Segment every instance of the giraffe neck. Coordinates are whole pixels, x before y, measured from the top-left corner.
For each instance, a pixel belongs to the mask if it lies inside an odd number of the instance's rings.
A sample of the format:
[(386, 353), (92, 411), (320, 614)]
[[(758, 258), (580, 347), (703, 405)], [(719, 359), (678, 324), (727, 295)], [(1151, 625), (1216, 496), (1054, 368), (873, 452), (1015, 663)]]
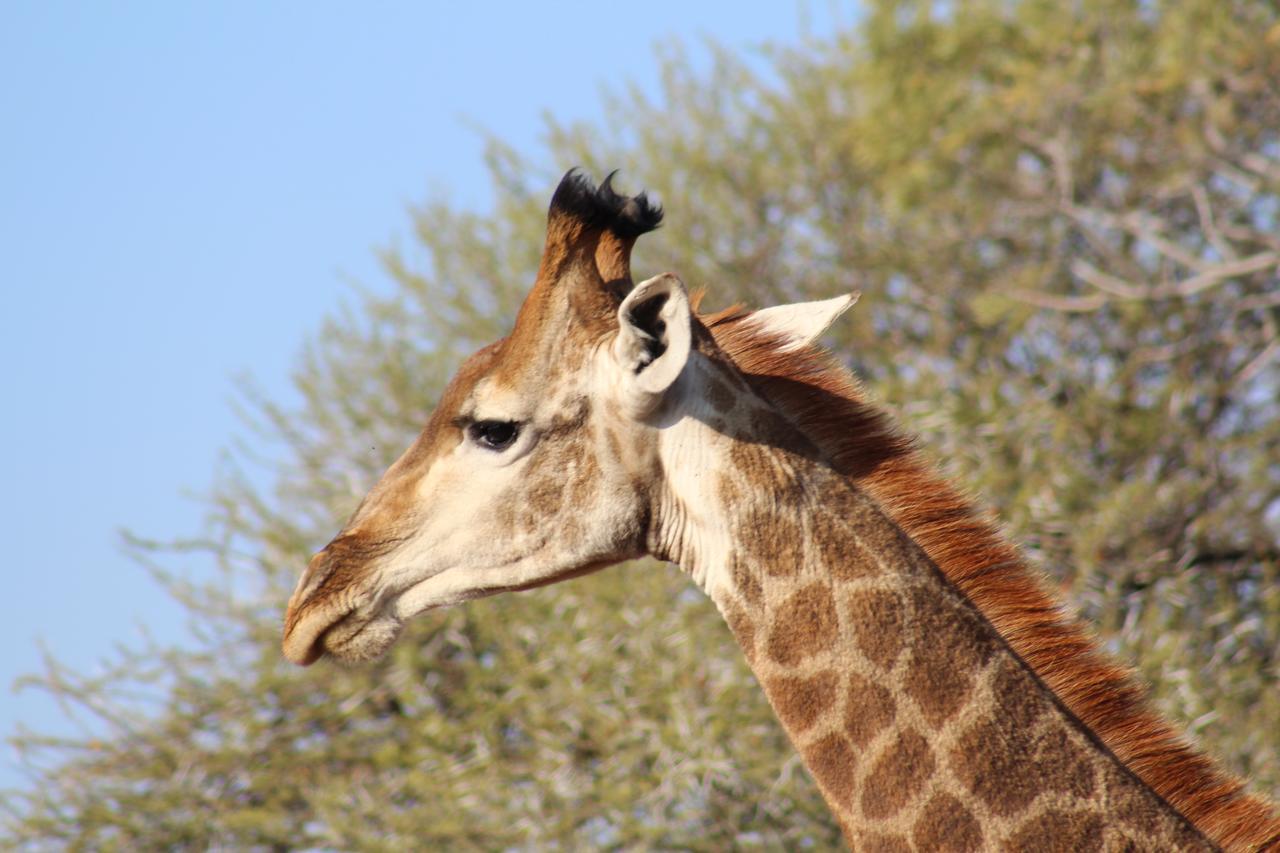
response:
[(685, 567), (720, 608), (777, 714), (852, 844), (968, 849), (1007, 844), (1019, 849), (1051, 843), (1064, 849), (1110, 849), (1135, 843), (1139, 849), (1213, 849), (1187, 821), (1128, 770), (1060, 704), (977, 610), (869, 497), (831, 470), (769, 409), (761, 408), (750, 419), (752, 436), (729, 437), (713, 415), (686, 419), (667, 436), (671, 492), (662, 502), (655, 553)]

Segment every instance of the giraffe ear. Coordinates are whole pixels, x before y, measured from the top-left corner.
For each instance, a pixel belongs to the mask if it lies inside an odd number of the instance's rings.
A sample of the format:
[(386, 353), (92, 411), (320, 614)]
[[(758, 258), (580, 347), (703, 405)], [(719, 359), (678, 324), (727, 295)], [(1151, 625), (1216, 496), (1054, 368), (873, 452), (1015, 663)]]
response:
[(796, 349), (816, 343), (818, 339), (838, 317), (858, 300), (860, 292), (852, 293), (831, 299), (781, 305), (756, 311), (749, 315), (745, 322), (754, 323), (765, 332), (779, 336), (787, 342), (782, 345), (783, 351)]
[(619, 329), (611, 349), (612, 357), (620, 369), (621, 381), (618, 389), (624, 406), (633, 416), (641, 417), (653, 411), (683, 370), (691, 347), (691, 311), (685, 286), (674, 274), (666, 273), (640, 283), (625, 297), (618, 310)]

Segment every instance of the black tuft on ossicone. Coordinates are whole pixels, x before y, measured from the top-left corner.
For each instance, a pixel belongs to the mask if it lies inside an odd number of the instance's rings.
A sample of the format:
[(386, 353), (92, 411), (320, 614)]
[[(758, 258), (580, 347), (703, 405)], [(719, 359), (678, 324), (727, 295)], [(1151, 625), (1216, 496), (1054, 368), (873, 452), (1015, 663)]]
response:
[(651, 203), (644, 191), (633, 197), (622, 196), (613, 190), (611, 183), (617, 171), (612, 171), (598, 187), (575, 167), (565, 174), (552, 197), (549, 212), (550, 219), (562, 214), (580, 220), (587, 228), (611, 231), (620, 237), (630, 239), (654, 230), (660, 225), (663, 215), (662, 206)]

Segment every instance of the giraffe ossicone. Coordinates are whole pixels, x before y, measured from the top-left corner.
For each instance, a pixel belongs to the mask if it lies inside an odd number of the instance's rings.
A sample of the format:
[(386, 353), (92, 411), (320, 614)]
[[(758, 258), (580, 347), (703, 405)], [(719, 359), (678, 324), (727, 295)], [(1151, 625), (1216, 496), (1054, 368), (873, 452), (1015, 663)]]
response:
[(679, 279), (669, 273), (632, 285), (629, 254), (637, 237), (659, 226), (663, 212), (643, 194), (629, 198), (570, 171), (553, 195), (539, 273), (509, 336), (472, 355), (447, 387), (421, 435), (375, 485), (337, 537), (311, 561), (288, 604), (283, 645), (286, 658), (305, 665), (323, 656), (358, 662), (384, 653), (414, 614), (488, 595), (549, 584), (647, 554), (680, 565), (719, 607), (783, 725), (853, 846), (870, 849), (1259, 849), (1280, 844), (1280, 818), (1146, 708), (1138, 687), (1053, 600), (1013, 547), (934, 470), (815, 341), (856, 295), (753, 312), (696, 313)]

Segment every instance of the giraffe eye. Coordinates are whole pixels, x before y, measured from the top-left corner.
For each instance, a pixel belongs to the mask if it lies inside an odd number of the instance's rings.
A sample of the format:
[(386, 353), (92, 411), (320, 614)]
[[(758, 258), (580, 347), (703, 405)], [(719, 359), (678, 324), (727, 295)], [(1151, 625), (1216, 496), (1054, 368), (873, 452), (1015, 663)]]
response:
[(493, 420), (481, 420), (470, 424), (467, 429), (468, 435), (474, 443), (486, 449), (497, 451), (505, 450), (513, 444), (519, 433), (519, 426), (516, 422)]

